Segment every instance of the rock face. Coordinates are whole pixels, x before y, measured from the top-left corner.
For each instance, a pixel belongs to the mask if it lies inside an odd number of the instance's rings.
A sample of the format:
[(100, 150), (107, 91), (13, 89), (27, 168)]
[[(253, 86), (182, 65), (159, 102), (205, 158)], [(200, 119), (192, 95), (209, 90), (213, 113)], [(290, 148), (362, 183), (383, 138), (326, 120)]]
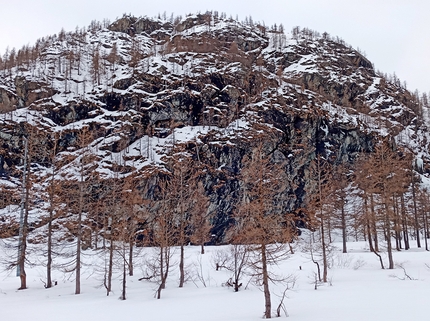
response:
[[(94, 170), (104, 179), (113, 178), (112, 164), (117, 163), (123, 170), (119, 176), (132, 172), (141, 175), (141, 190), (150, 198), (154, 198), (154, 177), (163, 168), (167, 171), (166, 158), (179, 149), (211, 168), (203, 183), (211, 202), (210, 209), (216, 211), (214, 232), (221, 236), (230, 219), (238, 193), (238, 176), (241, 170), (243, 158), (261, 143), (273, 162), (282, 164), (291, 182), (281, 199), (284, 212), (291, 212), (303, 206), (305, 192), (310, 181), (309, 164), (316, 154), (322, 154), (334, 164), (353, 162), (359, 153), (372, 151), (376, 136), (392, 135), (399, 144), (409, 144), (426, 160), (427, 134), (417, 117), (418, 107), (409, 92), (376, 74), (371, 63), (358, 52), (327, 36), (305, 30), (291, 35), (256, 24), (247, 24), (206, 14), (187, 17), (181, 20), (167, 21), (124, 16), (105, 29), (94, 27), (87, 33), (72, 33), (46, 40), (41, 50), (26, 72), (12, 67), (11, 76), (0, 78), (0, 138), (0, 175), (9, 180), (18, 175), (22, 157), (22, 136), (37, 131), (38, 143), (44, 146), (31, 160), (41, 168), (48, 166), (54, 136), (59, 138), (55, 153), (62, 167), (58, 171), (64, 179), (75, 179), (72, 168), (78, 166), (75, 161), (79, 152), (86, 148), (95, 153)], [(78, 137), (83, 127), (88, 127), (92, 135), (85, 147)], [(415, 132), (415, 139), (402, 139), (411, 133)]]

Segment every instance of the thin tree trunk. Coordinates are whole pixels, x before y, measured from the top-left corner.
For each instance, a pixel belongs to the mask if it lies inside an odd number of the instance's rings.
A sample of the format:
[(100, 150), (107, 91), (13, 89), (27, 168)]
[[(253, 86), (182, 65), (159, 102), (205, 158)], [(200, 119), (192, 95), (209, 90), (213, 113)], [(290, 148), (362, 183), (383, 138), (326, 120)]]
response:
[(28, 211), (29, 189), (29, 185), (27, 176), (27, 172), (28, 144), (28, 140), (24, 137), (24, 160), (23, 177), (22, 188), (21, 203), (19, 240), (18, 251), (18, 261), (17, 274), (20, 278), (20, 286), (19, 290), (27, 289), (26, 280), (25, 263), (26, 255), (28, 224)]
[(413, 174), (413, 170), (411, 170), (411, 174), (412, 192), (413, 207), (414, 215), (414, 225), (416, 234), (417, 246), (419, 248), (421, 248), (420, 235), (419, 229), (418, 214), (416, 201), (416, 197), (415, 184)]
[(133, 270), (133, 250), (134, 246), (133, 244), (133, 240), (131, 239), (129, 243), (129, 258), (128, 262), (129, 272), (129, 276), (133, 276), (134, 271)]
[(110, 293), (112, 288), (112, 284), (113, 266), (113, 262), (114, 244), (112, 234), (112, 228), (111, 230), (110, 238), (109, 253), (108, 271), (107, 280), (107, 284), (106, 288), (107, 292), (107, 295), (108, 297)]
[(168, 275), (169, 270), (170, 258), (169, 259), (170, 254), (170, 250), (168, 246), (164, 247), (160, 247), (160, 275), (161, 277), (160, 284), (157, 290), (157, 299), (161, 299), (161, 292), (165, 287)]
[[(426, 205), (424, 209), (422, 212), (423, 225), (424, 233), (425, 247), (426, 251), (429, 251), (428, 240), (429, 235), (428, 234), (428, 226), (427, 215), (428, 217), (427, 210), (428, 207)], [(428, 197), (428, 193), (426, 196), (427, 203), (427, 205), (429, 200)]]
[(76, 251), (77, 249), (76, 256), (76, 264), (75, 271), (76, 275), (75, 284), (75, 294), (80, 294), (81, 290), (81, 284), (80, 280), (81, 276), (81, 237), (82, 231), (81, 233), (82, 228), (81, 225), (82, 217), (82, 213), (83, 212), (79, 211), (78, 218), (78, 231), (77, 240)]
[(261, 250), (262, 270), (263, 288), (265, 300), (265, 318), (271, 318), (271, 299), (269, 287), (269, 278), (267, 265), (266, 246), (265, 244), (261, 244)]
[(394, 227), (396, 242), (396, 250), (399, 251), (402, 249), (401, 238), (401, 234), (399, 221), (398, 208), (398, 204), (395, 196), (394, 194), (392, 198), (393, 204), (394, 223)]
[[(426, 236), (428, 240), (430, 237), (430, 231), (429, 216), (427, 210), (425, 213), (425, 217), (426, 231)], [(429, 199), (427, 195), (428, 202), (426, 203), (429, 204)]]
[(381, 255), (375, 251), (371, 251), (379, 258), (380, 264), (382, 269), (385, 269)]
[(123, 274), (122, 285), (122, 289), (121, 300), (126, 300), (126, 283), (127, 273), (127, 269), (126, 252), (125, 245), (123, 242), (123, 249), (122, 253), (123, 259)]
[(378, 252), (379, 252), (379, 247), (377, 231), (376, 224), (376, 218), (375, 211), (373, 194), (370, 194), (370, 200), (371, 218), (371, 224), (374, 240), (375, 251)]
[(405, 246), (405, 250), (409, 250), (410, 248), (409, 240), (408, 229), (406, 213), (406, 209), (404, 200), (404, 196), (405, 195), (401, 194), (401, 212), (403, 231), (403, 235)]
[(55, 160), (55, 154), (57, 143), (57, 136), (54, 139), (54, 144), (52, 158), (52, 174), (50, 182), (50, 191), (49, 196), (50, 200), (49, 215), (48, 229), (47, 252), (47, 279), (46, 288), (52, 288), (52, 232), (53, 234), (52, 227), (52, 223), (54, 218), (54, 214), (55, 180), (55, 173), (56, 175), (55, 167), (56, 169)]
[(424, 230), (424, 235), (425, 247), (426, 251), (429, 251), (428, 241), (428, 237), (426, 232), (427, 228), (426, 215), (427, 215), (425, 211), (423, 211), (422, 216), (423, 216)]
[(160, 279), (160, 284), (157, 290), (157, 299), (160, 299), (161, 297), (161, 290), (165, 288), (164, 269), (164, 257), (163, 248), (161, 245), (160, 250), (160, 275), (161, 281)]
[(393, 269), (394, 267), (393, 257), (392, 252), (391, 233), (391, 224), (389, 214), (389, 209), (386, 201), (385, 203), (385, 228), (386, 232), (387, 250), (388, 258), (389, 262), (389, 266), (388, 269)]
[(371, 252), (375, 252), (375, 250), (373, 246), (371, 231), (370, 224), (370, 220), (368, 211), (367, 196), (368, 195), (364, 195), (364, 203), (365, 217), (366, 225), (367, 225), (365, 229), (367, 232), (368, 240), (369, 244), (369, 248)]
[(25, 262), (26, 256), (27, 240), (28, 228), (27, 230), (28, 224), (28, 214), (29, 208), (28, 210), (29, 196), (29, 184), (27, 181), (26, 185), (25, 206), (25, 211), (22, 230), (21, 246), (20, 251), (19, 267), (20, 273), (20, 281), (21, 283), (20, 290), (27, 289), (26, 279)]
[(344, 203), (342, 200), (341, 213), (341, 219), (342, 237), (342, 241), (343, 245), (342, 250), (343, 248), (343, 253), (347, 253), (347, 234), (346, 219), (345, 214)]
[(327, 282), (328, 266), (326, 248), (326, 244), (325, 237), (324, 232), (325, 234), (324, 227), (324, 221), (321, 217), (321, 242), (322, 248), (323, 266), (323, 282), (325, 283)]
[(179, 287), (182, 288), (184, 284), (185, 279), (184, 268), (184, 246), (181, 242), (180, 249), (180, 261), (179, 265), (180, 273), (180, 278)]
[(325, 232), (325, 223), (323, 210), (323, 206), (321, 203), (323, 198), (322, 187), (322, 181), (321, 174), (322, 170), (320, 166), (320, 158), (318, 157), (316, 164), (317, 165), (318, 181), (318, 191), (320, 203), (319, 206), (320, 221), (321, 227), (320, 226), (321, 238), (322, 253), (323, 265), (323, 282), (326, 283), (327, 281), (328, 267), (326, 247)]
[(48, 231), (47, 250), (47, 279), (46, 288), (51, 288), (52, 286), (52, 279), (51, 275), (52, 265), (52, 223), (53, 217), (52, 208), (50, 211), (48, 226)]

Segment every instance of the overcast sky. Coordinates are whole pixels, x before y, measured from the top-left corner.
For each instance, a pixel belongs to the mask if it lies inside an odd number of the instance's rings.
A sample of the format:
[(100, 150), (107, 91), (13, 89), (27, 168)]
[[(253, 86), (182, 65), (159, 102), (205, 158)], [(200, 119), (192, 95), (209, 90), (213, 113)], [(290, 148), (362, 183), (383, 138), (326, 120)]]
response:
[(286, 31), (295, 26), (307, 27), (322, 32), (326, 31), (332, 35), (341, 37), (355, 48), (359, 47), (375, 65), (375, 68), (387, 73), (395, 72), (402, 81), (406, 81), (409, 89), (430, 92), (430, 0), (259, 0), (121, 0), (117, 1), (99, 0), (0, 0), (0, 53), (3, 54), (7, 46), (19, 48), (26, 44), (33, 44), (37, 38), (57, 33), (63, 28), (67, 31), (74, 30), (76, 26), (88, 26), (91, 20), (115, 19), (125, 13), (137, 16), (154, 16), (165, 11), (176, 15), (181, 14), (203, 12), (207, 10), (216, 10), (241, 19), (251, 15), (254, 21), (263, 21), (268, 25), (283, 23)]

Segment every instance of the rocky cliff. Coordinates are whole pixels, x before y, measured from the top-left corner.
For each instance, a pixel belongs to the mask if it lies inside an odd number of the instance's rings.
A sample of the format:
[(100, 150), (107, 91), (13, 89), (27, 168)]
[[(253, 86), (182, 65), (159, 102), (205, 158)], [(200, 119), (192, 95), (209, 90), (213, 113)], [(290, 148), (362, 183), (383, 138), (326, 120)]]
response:
[[(154, 198), (153, 177), (168, 169), (168, 157), (175, 153), (188, 152), (195, 161), (206, 164), (211, 169), (204, 180), (204, 187), (210, 198), (210, 208), (216, 211), (214, 232), (220, 235), (227, 225), (238, 194), (238, 180), (243, 158), (262, 142), (267, 153), (275, 163), (282, 164), (291, 182), (282, 197), (283, 210), (290, 212), (302, 207), (307, 185), (311, 181), (309, 164), (318, 152), (335, 164), (354, 161), (359, 152), (371, 152), (377, 137), (391, 136), (398, 144), (408, 147), (420, 158), (428, 159), (427, 133), (417, 102), (407, 90), (377, 74), (372, 65), (365, 57), (338, 39), (305, 29), (295, 28), (291, 33), (259, 24), (243, 23), (211, 14), (200, 14), (170, 21), (125, 16), (105, 28), (96, 24), (85, 30), (60, 34), (40, 40), (27, 56), (0, 71), (0, 182), (4, 188), (17, 194), (21, 174), (23, 153), (23, 137), (35, 132), (37, 150), (32, 157), (32, 167), (41, 179), (39, 189), (42, 194), (53, 152), (60, 167), (57, 175), (64, 180), (75, 180), (81, 152), (90, 150), (94, 157), (92, 171), (105, 180), (134, 173), (141, 176), (140, 190), (149, 198)], [(91, 135), (84, 145), (79, 136), (83, 128), (88, 128)], [(7, 202), (16, 202), (16, 198), (10, 197)]]

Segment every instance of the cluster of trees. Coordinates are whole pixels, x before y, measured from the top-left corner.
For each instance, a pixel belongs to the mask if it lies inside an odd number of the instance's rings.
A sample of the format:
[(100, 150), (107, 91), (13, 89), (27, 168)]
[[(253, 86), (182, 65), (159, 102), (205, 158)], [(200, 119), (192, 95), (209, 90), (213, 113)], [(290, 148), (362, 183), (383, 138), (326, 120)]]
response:
[[(65, 94), (72, 92), (82, 96), (89, 88), (105, 84), (112, 89), (115, 73), (119, 65), (126, 62), (121, 57), (115, 39), (109, 48), (88, 39), (96, 27), (92, 23), (88, 30), (84, 28), (69, 32), (62, 30), (56, 35), (38, 39), (34, 46), (27, 45), (18, 50), (7, 48), (5, 52), (0, 58), (0, 75), (5, 81), (12, 80), (18, 75), (29, 73), (52, 85), (55, 80), (63, 80)], [(137, 39), (131, 38), (130, 45), (127, 49), (128, 62), (133, 69), (138, 63), (145, 55), (145, 50)]]
[[(69, 161), (75, 165), (74, 178), (66, 180), (60, 170), (64, 160), (56, 154), (59, 137), (53, 133), (48, 144), (41, 144), (45, 133), (28, 129), (25, 141), (25, 152), (23, 164), (23, 181), (20, 199), (22, 217), (17, 260), (9, 260), (10, 267), (18, 265), (22, 289), (27, 288), (25, 268), (27, 260), (28, 240), (38, 229), (28, 223), (29, 212), (37, 206), (40, 198), (49, 205), (39, 227), (45, 229), (42, 237), (46, 248), (43, 253), (46, 258), (46, 288), (53, 286), (52, 268), (60, 268), (75, 274), (76, 294), (81, 292), (80, 280), (83, 250), (91, 248), (104, 254), (106, 264), (101, 268), (107, 296), (112, 292), (112, 278), (115, 269), (121, 269), (123, 289), (121, 298), (126, 299), (127, 276), (132, 274), (136, 242), (154, 249), (154, 255), (147, 260), (144, 278), (157, 283), (156, 297), (160, 298), (173, 264), (173, 247), (179, 251), (179, 287), (183, 286), (187, 276), (184, 248), (188, 243), (199, 244), (203, 255), (205, 243), (210, 242), (213, 217), (205, 182), (212, 169), (187, 153), (179, 145), (175, 146), (164, 170), (149, 177), (136, 174), (123, 175), (124, 164), (112, 164), (113, 177), (102, 180), (95, 170), (97, 158), (90, 144), (95, 139), (88, 128), (84, 128), (76, 139), (78, 148)], [(388, 141), (381, 141), (376, 144), (373, 153), (363, 154), (356, 161), (353, 168), (347, 164), (334, 164), (319, 154), (309, 163), (306, 206), (294, 212), (286, 212), (281, 197), (295, 186), (285, 170), (285, 163), (277, 163), (271, 156), (270, 144), (263, 137), (257, 137), (251, 153), (242, 159), (242, 169), (237, 179), (239, 191), (232, 215), (231, 225), (226, 232), (224, 241), (232, 245), (231, 253), (219, 257), (216, 266), (232, 270), (232, 279), (226, 283), (238, 291), (245, 271), (262, 287), (265, 299), (265, 315), (268, 319), (273, 311), (269, 286), (271, 282), (287, 281), (287, 277), (272, 274), (270, 266), (288, 257), (293, 251), (291, 244), (297, 237), (297, 221), (311, 231), (308, 249), (309, 256), (316, 266), (316, 278), (318, 282), (327, 282), (332, 258), (332, 242), (339, 231), (343, 241), (343, 252), (347, 252), (346, 243), (349, 238), (367, 240), (370, 249), (379, 259), (382, 269), (386, 266), (380, 252), (387, 251), (389, 269), (394, 268), (393, 251), (410, 248), (411, 239), (415, 239), (419, 248), (423, 238), (428, 251), (429, 223), (428, 192), (420, 187), (416, 171), (421, 169), (413, 159), (412, 154)], [(70, 257), (70, 262), (56, 265), (55, 259), (59, 252)], [(42, 175), (39, 167), (30, 165), (35, 163), (43, 163), (46, 172)], [(60, 226), (67, 229), (68, 233), (60, 232)], [(62, 251), (53, 245), (62, 243)], [(59, 236), (66, 241), (58, 242)]]
[[(414, 159), (414, 155), (404, 148), (396, 147), (394, 143), (388, 140), (381, 140), (375, 144), (374, 151), (368, 154), (362, 154), (355, 162), (353, 167), (346, 164), (334, 166), (321, 156), (317, 156), (311, 165), (310, 172), (315, 179), (314, 185), (309, 187), (309, 194), (307, 198), (308, 226), (312, 232), (312, 238), (308, 249), (317, 268), (319, 281), (327, 282), (327, 275), (331, 260), (331, 244), (334, 238), (333, 231), (340, 232), (343, 245), (343, 253), (347, 252), (346, 240), (365, 240), (368, 244), (369, 250), (377, 256), (383, 269), (387, 267), (392, 270), (394, 266), (393, 252), (410, 249), (410, 243), (415, 239), (417, 247), (422, 247), (421, 240), (425, 241), (425, 250), (429, 250), (428, 242), (429, 234), (429, 208), (427, 203), (428, 193), (427, 189), (420, 184), (420, 179), (417, 173), (423, 170), (421, 160)], [(388, 263), (384, 263), (381, 252), (386, 252), (388, 259)], [(320, 257), (320, 262), (313, 257)], [(322, 262), (322, 274), (320, 267)]]
[[(151, 179), (133, 174), (126, 176), (122, 172), (125, 168), (121, 162), (112, 164), (113, 177), (102, 180), (95, 170), (97, 158), (91, 145), (94, 139), (93, 133), (87, 128), (82, 129), (76, 139), (77, 151), (66, 160), (75, 166), (73, 178), (65, 179), (65, 173), (60, 170), (66, 161), (56, 153), (60, 137), (54, 134), (46, 141), (45, 133), (29, 127), (23, 141), (25, 151), (23, 159), (23, 180), (21, 194), (21, 221), (19, 235), (19, 260), (8, 260), (9, 267), (19, 266), (21, 281), (20, 289), (27, 288), (25, 268), (28, 239), (37, 227), (47, 229), (36, 236), (32, 242), (40, 243), (42, 238), (47, 247), (45, 252), (47, 272), (46, 288), (53, 286), (51, 274), (54, 257), (59, 251), (54, 249), (54, 244), (63, 244), (64, 254), (71, 257), (70, 262), (60, 265), (64, 270), (75, 273), (76, 285), (75, 294), (81, 293), (80, 282), (82, 259), (82, 249), (91, 248), (105, 252), (107, 261), (104, 272), (104, 283), (108, 296), (111, 291), (114, 262), (114, 256), (120, 256), (124, 275), (123, 298), (125, 299), (126, 271), (133, 276), (133, 253), (135, 242), (140, 238), (141, 245), (159, 246), (161, 252), (165, 253), (165, 248), (179, 245), (181, 249), (181, 259), (180, 266), (181, 274), (180, 287), (185, 281), (184, 261), (184, 246), (190, 242), (200, 245), (204, 254), (204, 244), (210, 240), (210, 223), (211, 213), (207, 211), (209, 200), (200, 177), (204, 171), (203, 167), (194, 166), (189, 158), (171, 159), (171, 169), (153, 175), (151, 181), (153, 191), (148, 191), (153, 197), (149, 199), (143, 196), (142, 181)], [(45, 210), (46, 215), (39, 217), (39, 225), (29, 224), (29, 213), (40, 205), (41, 201), (49, 205)], [(169, 266), (162, 260), (160, 270), (168, 272)], [(11, 199), (2, 199), (2, 209), (10, 204)], [(3, 185), (1, 196), (6, 196), (8, 191)], [(42, 162), (43, 167), (30, 165)], [(63, 226), (68, 232), (59, 232)], [(53, 241), (59, 237), (65, 242)], [(5, 233), (1, 237), (9, 237), (10, 233)]]

